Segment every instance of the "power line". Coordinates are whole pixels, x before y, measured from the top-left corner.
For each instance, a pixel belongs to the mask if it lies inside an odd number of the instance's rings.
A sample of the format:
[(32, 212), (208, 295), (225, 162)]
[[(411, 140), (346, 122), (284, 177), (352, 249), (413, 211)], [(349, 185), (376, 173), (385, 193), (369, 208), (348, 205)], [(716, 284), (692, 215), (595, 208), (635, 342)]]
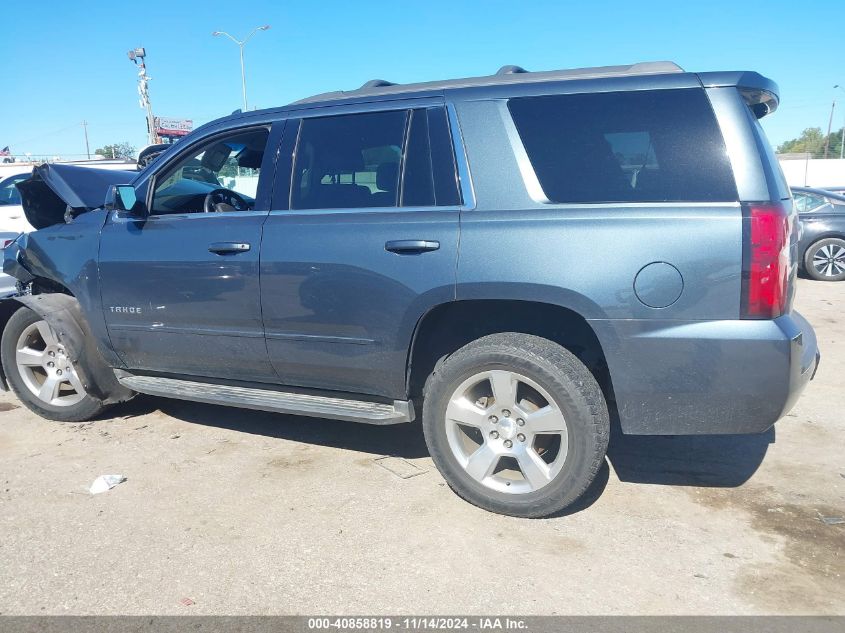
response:
[(74, 128), (79, 124), (74, 122), (74, 124), (49, 132), (27, 139), (10, 143), (7, 144), (11, 145), (22, 145), (54, 135)]

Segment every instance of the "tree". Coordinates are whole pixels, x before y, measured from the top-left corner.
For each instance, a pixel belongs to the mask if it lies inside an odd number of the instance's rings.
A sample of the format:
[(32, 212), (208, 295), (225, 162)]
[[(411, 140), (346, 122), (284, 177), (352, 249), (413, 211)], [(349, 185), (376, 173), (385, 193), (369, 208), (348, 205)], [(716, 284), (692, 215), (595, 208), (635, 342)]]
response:
[[(778, 146), (777, 152), (781, 154), (786, 153), (808, 153), (815, 157), (820, 158), (824, 156), (824, 149), (827, 136), (823, 134), (821, 128), (815, 127), (805, 129), (802, 133), (800, 137), (785, 142)], [(832, 131), (829, 137), (829, 141), (828, 158), (839, 158), (842, 144), (842, 130)]]
[(838, 158), (842, 155), (845, 156), (842, 145), (843, 141), (843, 131), (841, 127), (839, 130), (832, 132), (830, 136), (829, 155), (830, 158)]
[(136, 148), (127, 142), (106, 145), (102, 148), (95, 150), (95, 154), (108, 158), (123, 159), (130, 159), (134, 157)]
[(777, 149), (778, 153), (807, 153), (818, 154), (823, 152), (825, 138), (820, 127), (813, 127), (811, 128), (806, 128), (798, 138), (787, 141), (779, 145)]

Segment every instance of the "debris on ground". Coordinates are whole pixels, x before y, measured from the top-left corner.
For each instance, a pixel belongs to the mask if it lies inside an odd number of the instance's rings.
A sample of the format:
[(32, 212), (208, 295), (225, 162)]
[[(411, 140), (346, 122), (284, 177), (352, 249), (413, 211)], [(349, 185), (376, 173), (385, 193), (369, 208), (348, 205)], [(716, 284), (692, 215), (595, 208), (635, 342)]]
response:
[(128, 479), (124, 476), (120, 475), (101, 475), (95, 479), (89, 489), (90, 494), (94, 495), (105, 492)]
[(391, 456), (384, 456), (372, 460), (377, 464), (402, 479), (408, 479), (423, 474), (427, 471), (404, 459)]
[(196, 602), (192, 599), (188, 597), (185, 597), (180, 600), (180, 604), (184, 606), (190, 606), (196, 604)]
[(820, 520), (827, 525), (834, 525), (845, 524), (845, 517), (831, 517), (819, 516)]

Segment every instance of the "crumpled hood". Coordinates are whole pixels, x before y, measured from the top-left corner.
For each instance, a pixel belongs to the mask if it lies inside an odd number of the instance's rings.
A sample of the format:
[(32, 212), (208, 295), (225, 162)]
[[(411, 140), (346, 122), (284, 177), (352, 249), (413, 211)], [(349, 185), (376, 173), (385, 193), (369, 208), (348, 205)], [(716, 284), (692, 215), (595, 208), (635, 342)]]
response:
[(73, 165), (43, 164), (34, 168), (30, 178), (17, 184), (22, 198), (22, 205), (28, 221), (34, 228), (39, 229), (65, 221), (65, 213), (69, 208), (74, 215), (104, 206), (103, 205), (109, 185), (130, 183), (138, 176), (136, 171), (109, 170)]

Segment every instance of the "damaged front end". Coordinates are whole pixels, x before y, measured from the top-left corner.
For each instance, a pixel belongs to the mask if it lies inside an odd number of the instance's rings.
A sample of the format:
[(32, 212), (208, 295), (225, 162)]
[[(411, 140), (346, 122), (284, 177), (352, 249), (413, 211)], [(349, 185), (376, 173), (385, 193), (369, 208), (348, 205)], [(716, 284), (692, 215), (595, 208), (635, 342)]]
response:
[(27, 240), (27, 234), (21, 234), (18, 238), (4, 248), (2, 268), (3, 272), (9, 275), (17, 280), (17, 291), (0, 298), (1, 299), (12, 298), (20, 294), (24, 294), (31, 283), (35, 278), (22, 262)]
[[(3, 250), (3, 271), (18, 280), (16, 294), (0, 299), (0, 327), (4, 328), (12, 314), (23, 306), (33, 310), (53, 328), (58, 339), (66, 348), (87, 393), (105, 403), (124, 401), (132, 397), (133, 393), (119, 384), (101, 349), (103, 342), (92, 330), (90, 319), (101, 320), (97, 289), (97, 257), (100, 230), (105, 219), (104, 200), (111, 185), (131, 182), (138, 172), (96, 169), (66, 165), (42, 165), (34, 169), (32, 177), (18, 184), (26, 217), (37, 230), (20, 236)], [(0, 387), (7, 391), (5, 377), (0, 369)]]
[(35, 229), (41, 229), (63, 222), (68, 222), (80, 214), (103, 206), (107, 191), (111, 185), (128, 183), (138, 176), (137, 172), (101, 169), (72, 165), (44, 164), (34, 168), (31, 178), (16, 184), (21, 194), (23, 210), (29, 222)]
[[(37, 231), (31, 235), (40, 235), (39, 230), (58, 225), (67, 224), (80, 215), (103, 207), (107, 193), (112, 185), (131, 182), (138, 175), (135, 171), (111, 170), (60, 164), (43, 164), (34, 168), (30, 177), (16, 185), (21, 195), (23, 210), (28, 221)], [(29, 234), (22, 234), (4, 248), (3, 272), (17, 279), (19, 290), (33, 281), (39, 273), (33, 273), (33, 266), (47, 271), (47, 279), (58, 279), (65, 278), (74, 273), (74, 261), (59, 249), (39, 249), (33, 253), (28, 253)], [(80, 226), (80, 236), (62, 235), (63, 240), (75, 241), (91, 232)]]

